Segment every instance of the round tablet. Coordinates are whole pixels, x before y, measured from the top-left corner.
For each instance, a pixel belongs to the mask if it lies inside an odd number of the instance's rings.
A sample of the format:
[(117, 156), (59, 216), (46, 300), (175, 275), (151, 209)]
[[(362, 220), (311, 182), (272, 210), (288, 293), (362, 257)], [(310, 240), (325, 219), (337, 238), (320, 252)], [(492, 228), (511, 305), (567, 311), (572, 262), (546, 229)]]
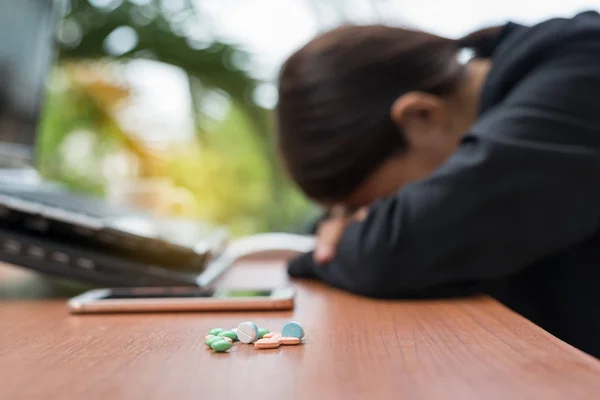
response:
[(304, 331), (302, 327), (298, 322), (294, 321), (290, 321), (284, 325), (282, 329), (281, 334), (283, 337), (295, 337), (301, 340), (304, 336)]
[(258, 335), (258, 328), (255, 323), (251, 322), (252, 321), (248, 321), (242, 323), (238, 325), (237, 330), (237, 336), (239, 341), (243, 343), (252, 343), (257, 339)]

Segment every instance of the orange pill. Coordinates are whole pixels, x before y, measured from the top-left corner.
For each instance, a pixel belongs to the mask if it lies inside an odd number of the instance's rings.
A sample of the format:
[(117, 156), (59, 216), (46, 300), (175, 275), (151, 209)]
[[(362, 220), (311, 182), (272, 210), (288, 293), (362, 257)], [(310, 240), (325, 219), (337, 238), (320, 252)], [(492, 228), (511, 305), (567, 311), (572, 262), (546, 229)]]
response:
[(254, 344), (254, 346), (259, 349), (267, 349), (276, 348), (280, 346), (280, 344), (278, 340), (276, 341), (271, 338), (264, 338), (257, 340)]
[(277, 332), (270, 332), (266, 334), (262, 337), (265, 338), (271, 338), (278, 335), (281, 336), (281, 334)]
[(223, 336), (219, 336), (219, 338), (226, 340), (230, 343), (234, 342), (233, 341), (231, 338)]
[(279, 340), (280, 343), (284, 345), (295, 345), (300, 343), (300, 339), (296, 337), (281, 337)]
[(266, 339), (268, 340), (275, 343), (280, 343), (280, 340), (282, 336), (280, 335), (278, 336), (276, 336), (269, 338)]

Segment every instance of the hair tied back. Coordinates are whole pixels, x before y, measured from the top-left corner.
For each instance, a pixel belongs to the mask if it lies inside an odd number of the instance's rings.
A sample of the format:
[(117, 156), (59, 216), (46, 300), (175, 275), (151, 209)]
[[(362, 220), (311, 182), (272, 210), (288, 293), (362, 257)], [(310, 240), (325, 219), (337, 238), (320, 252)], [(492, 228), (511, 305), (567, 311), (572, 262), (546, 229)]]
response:
[(487, 58), (491, 57), (500, 40), (504, 26), (495, 26), (478, 30), (467, 35), (457, 40), (459, 49), (465, 49), (473, 51), (473, 56), (479, 58)]

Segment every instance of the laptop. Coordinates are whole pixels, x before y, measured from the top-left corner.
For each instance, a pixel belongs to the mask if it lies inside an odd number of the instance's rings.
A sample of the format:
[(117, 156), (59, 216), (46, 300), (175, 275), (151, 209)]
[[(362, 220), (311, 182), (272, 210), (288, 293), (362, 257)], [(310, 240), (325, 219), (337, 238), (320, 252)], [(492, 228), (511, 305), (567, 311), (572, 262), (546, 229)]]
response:
[(50, 0), (1, 0), (0, 5), (0, 112), (0, 260), (44, 273), (101, 286), (119, 287), (130, 286), (209, 286), (239, 258), (247, 255), (280, 250), (286, 252), (308, 252), (314, 248), (314, 237), (284, 233), (262, 233), (230, 242), (227, 230), (222, 227), (205, 226), (192, 221), (178, 221), (158, 219), (141, 210), (115, 205), (104, 200), (71, 192), (58, 183), (43, 181), (35, 170), (35, 146), (48, 73), (55, 59), (56, 50), (54, 40), (58, 17), (57, 2)]
[(120, 286), (179, 285), (197, 284), (198, 278), (212, 258), (219, 256), (227, 239), (226, 229), (206, 229), (190, 221), (160, 220), (143, 211), (112, 204), (105, 200), (71, 192), (58, 183), (43, 181), (35, 170), (35, 147), (48, 74), (56, 58), (55, 33), (59, 15), (56, 2), (49, 0), (2, 0), (0, 4), (0, 112), (0, 260), (30, 268), (42, 272), (102, 285)]

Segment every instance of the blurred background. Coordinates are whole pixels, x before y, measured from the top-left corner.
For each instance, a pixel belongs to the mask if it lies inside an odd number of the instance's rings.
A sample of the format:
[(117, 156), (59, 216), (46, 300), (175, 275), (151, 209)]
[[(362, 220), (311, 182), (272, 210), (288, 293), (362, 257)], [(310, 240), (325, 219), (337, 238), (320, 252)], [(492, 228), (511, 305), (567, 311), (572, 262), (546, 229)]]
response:
[(287, 180), (274, 148), (272, 111), (277, 101), (276, 79), (279, 66), (289, 54), (320, 32), (346, 22), (387, 24), (416, 27), (455, 38), (481, 27), (511, 21), (529, 24), (554, 16), (569, 16), (580, 11), (600, 8), (597, 0), (574, 0), (569, 3), (532, 0), (445, 1), (441, 0), (212, 0), (66, 0), (58, 35), (60, 53), (49, 83), (37, 151), (38, 169), (44, 177), (63, 182), (72, 189), (143, 207), (160, 216), (179, 217), (228, 226), (235, 236), (267, 231), (296, 231), (319, 212)]

